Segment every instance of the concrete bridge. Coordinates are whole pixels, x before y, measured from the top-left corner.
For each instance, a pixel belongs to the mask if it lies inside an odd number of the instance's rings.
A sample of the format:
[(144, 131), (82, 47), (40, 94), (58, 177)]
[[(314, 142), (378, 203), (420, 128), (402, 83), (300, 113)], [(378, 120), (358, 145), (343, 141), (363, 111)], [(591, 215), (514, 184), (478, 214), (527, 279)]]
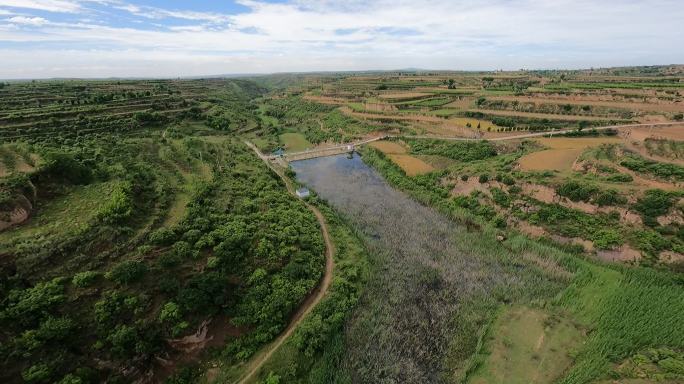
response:
[(385, 135), (359, 141), (342, 144), (330, 147), (319, 148), (298, 152), (286, 153), (281, 156), (270, 156), (271, 160), (281, 159), (287, 162), (302, 160), (320, 157), (332, 156), (352, 152), (358, 147), (372, 142), (385, 139), (390, 137), (389, 135)]

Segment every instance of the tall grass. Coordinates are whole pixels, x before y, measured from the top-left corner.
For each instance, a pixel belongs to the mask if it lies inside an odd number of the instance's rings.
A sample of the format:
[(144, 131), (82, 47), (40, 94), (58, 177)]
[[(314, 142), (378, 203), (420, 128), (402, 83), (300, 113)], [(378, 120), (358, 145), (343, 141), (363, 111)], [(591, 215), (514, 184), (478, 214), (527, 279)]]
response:
[(586, 383), (606, 375), (611, 371), (611, 364), (618, 363), (645, 348), (666, 346), (674, 348), (684, 348), (684, 328), (680, 325), (684, 316), (684, 290), (681, 277), (662, 272), (641, 268), (610, 268), (587, 263), (582, 263), (581, 272), (573, 285), (564, 292), (559, 304), (568, 309), (590, 327), (591, 332), (586, 343), (577, 356), (576, 364), (560, 382), (564, 384)]

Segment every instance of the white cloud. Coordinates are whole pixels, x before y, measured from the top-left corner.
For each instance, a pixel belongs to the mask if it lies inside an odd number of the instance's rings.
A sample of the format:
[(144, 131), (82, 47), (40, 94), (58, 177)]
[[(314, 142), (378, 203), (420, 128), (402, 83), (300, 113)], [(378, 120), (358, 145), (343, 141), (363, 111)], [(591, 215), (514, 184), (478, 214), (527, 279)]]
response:
[[(46, 49), (41, 53), (54, 56), (53, 67), (65, 72), (80, 71), (84, 75), (102, 71), (98, 76), (108, 76), (108, 70), (119, 76), (170, 76), (236, 72), (266, 72), (320, 70), (383, 69), (409, 67), (444, 69), (508, 69), (544, 67), (584, 67), (610, 65), (647, 64), (684, 62), (684, 51), (676, 49), (684, 39), (684, 8), (675, 0), (614, 0), (606, 3), (589, 0), (485, 0), (473, 1), (403, 0), (356, 0), (341, 2), (329, 0), (295, 0), (289, 3), (271, 3), (249, 0), (239, 1), (250, 10), (234, 15), (147, 7), (110, 0), (89, 0), (128, 12), (141, 27), (120, 27), (107, 23), (106, 18), (87, 23), (44, 22), (36, 28), (32, 16), (22, 16), (32, 28), (0, 26), (0, 41), (19, 43), (40, 42), (43, 47), (58, 43), (62, 50)], [(30, 71), (36, 76), (54, 71), (28, 63), (26, 50), (6, 51), (0, 64), (0, 77), (10, 77), (18, 71)], [(166, 18), (194, 21), (193, 25), (168, 25)], [(101, 17), (99, 11), (87, 13), (90, 19)], [(97, 54), (88, 50), (98, 46)]]
[(20, 16), (16, 16), (8, 19), (7, 20), (8, 22), (16, 24), (19, 24), (35, 26), (39, 26), (47, 24), (49, 22), (45, 19), (40, 17), (30, 17)]
[(30, 9), (54, 12), (59, 12), (72, 13), (82, 9), (78, 1), (64, 0), (0, 0), (0, 6), (4, 6), (8, 7)]
[(152, 19), (173, 18), (196, 21), (205, 21), (215, 23), (220, 23), (227, 22), (231, 16), (214, 13), (190, 11), (169, 10), (153, 7), (142, 7), (131, 4), (114, 5), (115, 9), (123, 10), (137, 16)]

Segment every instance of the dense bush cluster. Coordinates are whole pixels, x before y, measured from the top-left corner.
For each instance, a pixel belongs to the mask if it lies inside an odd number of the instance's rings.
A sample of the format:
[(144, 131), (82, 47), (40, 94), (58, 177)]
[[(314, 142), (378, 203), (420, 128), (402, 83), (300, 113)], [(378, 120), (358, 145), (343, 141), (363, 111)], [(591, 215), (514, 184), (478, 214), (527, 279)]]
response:
[(487, 141), (469, 142), (461, 142), (455, 141), (453, 142), (441, 140), (431, 140), (407, 140), (412, 154), (427, 155), (438, 155), (459, 161), (466, 162), (486, 159), (497, 155), (496, 147), (492, 143)]
[[(324, 246), (316, 220), (300, 203), (286, 194), (280, 181), (241, 143), (209, 144), (200, 140), (182, 140), (171, 163), (159, 157), (170, 144), (150, 138), (126, 140), (92, 137), (62, 151), (46, 143), (42, 165), (32, 176), (3, 180), (4, 185), (17, 189), (28, 188), (31, 178), (39, 191), (52, 191), (56, 195), (106, 181), (114, 186), (109, 194), (98, 197), (100, 204), (92, 219), (75, 231), (36, 240), (18, 239), (16, 243), (0, 243), (4, 250), (14, 256), (20, 268), (1, 269), (0, 309), (2, 373), (1, 382), (34, 382), (130, 380), (148, 369), (155, 356), (165, 356), (169, 349), (165, 339), (182, 336), (198, 327), (202, 320), (219, 315), (233, 319), (229, 327), (248, 330), (224, 353), (232, 359), (244, 359), (282, 330), (291, 314), (322, 276)], [(181, 222), (171, 227), (160, 226), (167, 207), (169, 184), (181, 177), (175, 167), (194, 167), (204, 161), (209, 167), (223, 159), (211, 182), (195, 183)], [(95, 359), (108, 362), (105, 366), (96, 363)], [(53, 198), (40, 192), (40, 199)]]

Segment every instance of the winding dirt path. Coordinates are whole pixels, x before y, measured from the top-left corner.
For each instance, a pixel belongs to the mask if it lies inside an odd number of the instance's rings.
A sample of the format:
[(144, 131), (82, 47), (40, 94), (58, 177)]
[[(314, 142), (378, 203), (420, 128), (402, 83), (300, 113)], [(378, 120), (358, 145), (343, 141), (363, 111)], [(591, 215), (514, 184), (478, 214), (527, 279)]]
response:
[[(321, 300), (327, 292), (331, 284), (333, 275), (334, 265), (334, 247), (329, 235), (329, 231), (324, 217), (320, 211), (314, 206), (305, 202), (306, 207), (313, 212), (319, 223), (324, 240), (326, 248), (325, 254), (326, 262), (324, 275), (317, 287), (311, 292), (292, 318), (290, 323), (277, 339), (267, 346), (261, 351), (248, 363), (243, 376), (238, 382), (240, 384), (245, 384), (249, 382), (263, 365), (268, 361), (273, 354), (287, 339), (304, 319)], [(283, 171), (275, 167), (268, 159), (265, 155), (261, 153), (255, 145), (246, 141), (245, 144), (250, 147), (266, 165), (283, 180), (289, 193), (296, 197), (295, 188), (291, 181), (284, 175)]]

